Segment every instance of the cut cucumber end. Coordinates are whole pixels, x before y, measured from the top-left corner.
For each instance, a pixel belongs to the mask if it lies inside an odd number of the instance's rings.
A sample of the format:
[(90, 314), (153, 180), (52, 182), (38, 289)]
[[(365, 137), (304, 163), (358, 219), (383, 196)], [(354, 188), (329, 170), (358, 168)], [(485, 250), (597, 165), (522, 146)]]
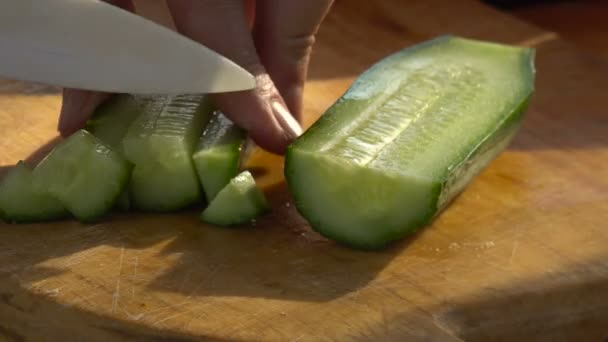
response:
[(65, 208), (60, 201), (53, 197), (45, 190), (36, 186), (33, 174), (30, 168), (21, 160), (15, 167), (10, 170), (0, 184), (0, 211), (4, 220), (10, 223), (24, 223), (50, 221), (65, 218), (70, 215)]
[(132, 165), (119, 154), (88, 132), (84, 130), (80, 130), (62, 142), (41, 161), (34, 171), (35, 179), (39, 186), (45, 189), (62, 203), (78, 220), (85, 222), (96, 221), (107, 213), (114, 205), (126, 186), (131, 171)]
[(239, 169), (240, 149), (239, 145), (233, 146), (224, 146), (212, 149), (200, 151), (194, 154), (193, 161), (208, 202), (211, 202), (221, 190), (224, 187), (238, 174)]
[(126, 157), (136, 165), (132, 175), (130, 186), (132, 205), (141, 210), (166, 212), (180, 209), (202, 201), (202, 190), (192, 160), (195, 145), (211, 113), (211, 109), (207, 99), (201, 95), (180, 95), (176, 96), (163, 96), (151, 98), (146, 102), (140, 115), (132, 124), (122, 142)]
[(103, 142), (111, 147), (117, 152), (123, 153), (122, 145), (122, 141), (130, 126), (141, 112), (145, 101), (145, 97), (136, 96), (128, 94), (116, 94), (97, 108), (93, 116), (87, 123), (86, 130), (90, 132)]
[(438, 195), (440, 185), (429, 180), (404, 175), (383, 173), (382, 171), (366, 168), (333, 159), (329, 156), (315, 154), (293, 148), (289, 148), (287, 154), (286, 168), (285, 172), (288, 184), (294, 195), (295, 205), (315, 230), (326, 237), (344, 244), (363, 249), (376, 249), (384, 247), (389, 243), (414, 232), (429, 221), (435, 211), (434, 201)]
[(201, 215), (201, 221), (221, 226), (233, 226), (247, 223), (269, 211), (270, 207), (262, 191), (258, 188), (254, 179), (249, 171), (243, 171), (229, 182), (217, 195)]
[(207, 201), (210, 202), (214, 199), (218, 192), (228, 184), (232, 178), (237, 176), (241, 164), (242, 152), (246, 136), (245, 132), (231, 121), (220, 111), (215, 111), (200, 138), (195, 152), (192, 158)]
[(288, 148), (285, 170), (287, 180), (296, 200), (297, 208), (316, 230), (328, 237), (358, 248), (379, 248), (391, 241), (410, 234), (436, 216), (486, 167), (505, 149), (516, 133), (534, 88), (534, 50), (455, 37), (442, 37), (398, 52), (377, 63), (359, 77), (344, 95), (301, 136)]

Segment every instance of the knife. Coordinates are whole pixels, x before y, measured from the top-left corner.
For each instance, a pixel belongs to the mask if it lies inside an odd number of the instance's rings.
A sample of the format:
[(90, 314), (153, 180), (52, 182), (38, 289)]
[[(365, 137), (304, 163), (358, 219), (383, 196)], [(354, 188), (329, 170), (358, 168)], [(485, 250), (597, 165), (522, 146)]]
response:
[(110, 92), (151, 94), (216, 93), (251, 89), (255, 87), (255, 79), (251, 74), (233, 62), (210, 49), (182, 35), (142, 17), (98, 0), (0, 0), (0, 75), (10, 78), (72, 88)]

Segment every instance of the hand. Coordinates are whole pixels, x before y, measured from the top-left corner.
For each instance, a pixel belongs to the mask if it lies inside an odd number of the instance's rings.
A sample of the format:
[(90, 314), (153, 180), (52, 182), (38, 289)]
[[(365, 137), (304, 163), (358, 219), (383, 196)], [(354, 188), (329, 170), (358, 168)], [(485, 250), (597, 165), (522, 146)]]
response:
[[(317, 30), (334, 0), (167, 0), (168, 7), (178, 31), (227, 57), (246, 69), (256, 77), (257, 87), (253, 90), (212, 95), (215, 104), (235, 123), (248, 131), (252, 139), (261, 147), (271, 152), (282, 154), (289, 143), (303, 132), (298, 122), (301, 118), (302, 94), (311, 50)], [(59, 132), (66, 137), (84, 126), (96, 107), (108, 98), (109, 94), (65, 88), (59, 122)], [(133, 0), (105, 0), (126, 10), (135, 11)]]

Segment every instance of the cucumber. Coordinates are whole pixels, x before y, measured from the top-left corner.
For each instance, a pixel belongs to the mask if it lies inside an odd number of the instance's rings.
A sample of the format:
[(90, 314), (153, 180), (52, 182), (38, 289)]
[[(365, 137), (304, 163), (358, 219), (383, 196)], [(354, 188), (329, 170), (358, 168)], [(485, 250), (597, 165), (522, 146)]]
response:
[(122, 141), (132, 123), (138, 116), (142, 112), (142, 108), (146, 100), (146, 97), (127, 94), (116, 94), (97, 108), (93, 116), (87, 123), (86, 129), (117, 152), (123, 153)]
[(34, 177), (32, 171), (23, 161), (19, 161), (14, 168), (9, 171), (0, 184), (0, 211), (4, 220), (14, 223), (37, 222), (54, 220), (66, 217), (70, 214), (63, 205), (57, 199), (53, 197), (45, 190), (39, 187), (35, 186)]
[(197, 147), (193, 157), (194, 165), (206, 196), (207, 201), (210, 202), (214, 199), (218, 192), (228, 184), (239, 173), (241, 154), (246, 137), (245, 131), (238, 127), (219, 111), (215, 111), (201, 136)]
[(449, 36), (444, 36), (398, 52), (380, 61), (359, 77), (343, 96), (306, 132), (289, 147), (286, 156), (285, 176), (295, 199), (296, 207), (316, 231), (329, 238), (356, 248), (378, 249), (395, 240), (405, 237), (431, 222), (510, 142), (517, 131), (534, 89), (534, 50)]
[(258, 188), (254, 179), (249, 171), (243, 171), (234, 178), (221, 190), (210, 204), (201, 214), (201, 220), (205, 222), (221, 226), (227, 226), (243, 224), (251, 221), (269, 211), (269, 205), (262, 191)]
[(131, 164), (121, 156), (86, 130), (80, 130), (56, 146), (40, 163), (33, 171), (34, 178), (36, 185), (47, 190), (50, 194), (56, 198), (79, 220), (85, 222), (95, 221), (107, 213), (115, 204), (126, 185), (132, 168)]
[[(94, 114), (87, 124), (86, 129), (117, 152), (123, 153), (123, 148), (122, 141), (128, 130), (131, 124), (138, 116), (141, 113), (143, 104), (147, 98), (143, 96), (137, 96), (129, 94), (116, 94), (97, 108)], [(120, 196), (117, 202), (117, 207), (122, 210), (130, 210), (130, 200), (128, 187)]]
[(211, 115), (211, 105), (204, 95), (178, 95), (176, 96), (155, 96), (146, 100), (141, 113), (131, 125), (123, 141), (124, 152), (128, 159), (135, 164), (130, 184), (131, 197), (134, 207), (147, 211), (173, 211), (201, 201), (201, 187), (193, 165), (192, 156), (195, 145)]

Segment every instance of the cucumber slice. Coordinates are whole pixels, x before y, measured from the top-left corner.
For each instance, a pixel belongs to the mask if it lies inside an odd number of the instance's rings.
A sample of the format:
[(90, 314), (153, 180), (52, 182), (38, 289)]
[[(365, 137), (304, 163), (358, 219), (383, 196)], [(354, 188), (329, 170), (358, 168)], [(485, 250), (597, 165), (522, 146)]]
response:
[(98, 107), (93, 116), (88, 122), (86, 129), (114, 150), (123, 154), (122, 141), (132, 123), (142, 111), (146, 98), (141, 96), (136, 96), (128, 94), (117, 94)]
[(226, 186), (232, 178), (237, 176), (240, 167), (241, 153), (246, 137), (245, 131), (238, 127), (219, 111), (215, 111), (201, 136), (197, 147), (193, 157), (193, 161), (208, 202), (212, 201), (220, 190)]
[(0, 184), (0, 210), (4, 219), (8, 222), (18, 223), (48, 221), (66, 217), (70, 214), (63, 205), (57, 199), (53, 197), (45, 190), (35, 185), (34, 178), (32, 171), (23, 161), (19, 161), (15, 167), (10, 170)]
[[(87, 124), (86, 129), (117, 152), (124, 153), (122, 141), (132, 123), (142, 111), (145, 102), (148, 97), (142, 96), (136, 96), (128, 94), (117, 94), (98, 107), (93, 116)], [(129, 192), (127, 187), (120, 196), (117, 202), (117, 208), (121, 210), (129, 210), (131, 206)]]
[(40, 163), (33, 172), (37, 185), (48, 190), (50, 194), (57, 198), (79, 221), (88, 222), (97, 220), (109, 211), (115, 204), (126, 185), (133, 166), (120, 155), (87, 131), (80, 130), (59, 144)]
[(176, 96), (157, 96), (146, 100), (141, 114), (131, 125), (123, 141), (124, 152), (128, 159), (135, 164), (130, 185), (131, 196), (134, 206), (142, 210), (151, 211), (170, 211), (179, 209), (200, 201), (202, 197), (200, 184), (192, 162), (192, 156), (195, 145), (211, 115), (211, 107), (206, 97), (199, 95), (180, 95)]
[(223, 226), (237, 225), (246, 223), (260, 216), (269, 211), (269, 205), (262, 191), (257, 187), (254, 179), (249, 171), (243, 171), (230, 181), (217, 195), (201, 215), (201, 220), (208, 223)]
[(414, 232), (428, 223), (446, 207), (454, 197), (506, 147), (516, 133), (534, 88), (534, 50), (454, 37), (441, 37), (389, 56), (361, 75), (347, 92), (302, 136), (288, 148), (285, 173), (290, 188), (294, 195), (297, 208), (315, 230), (332, 239), (358, 248), (376, 249)]

